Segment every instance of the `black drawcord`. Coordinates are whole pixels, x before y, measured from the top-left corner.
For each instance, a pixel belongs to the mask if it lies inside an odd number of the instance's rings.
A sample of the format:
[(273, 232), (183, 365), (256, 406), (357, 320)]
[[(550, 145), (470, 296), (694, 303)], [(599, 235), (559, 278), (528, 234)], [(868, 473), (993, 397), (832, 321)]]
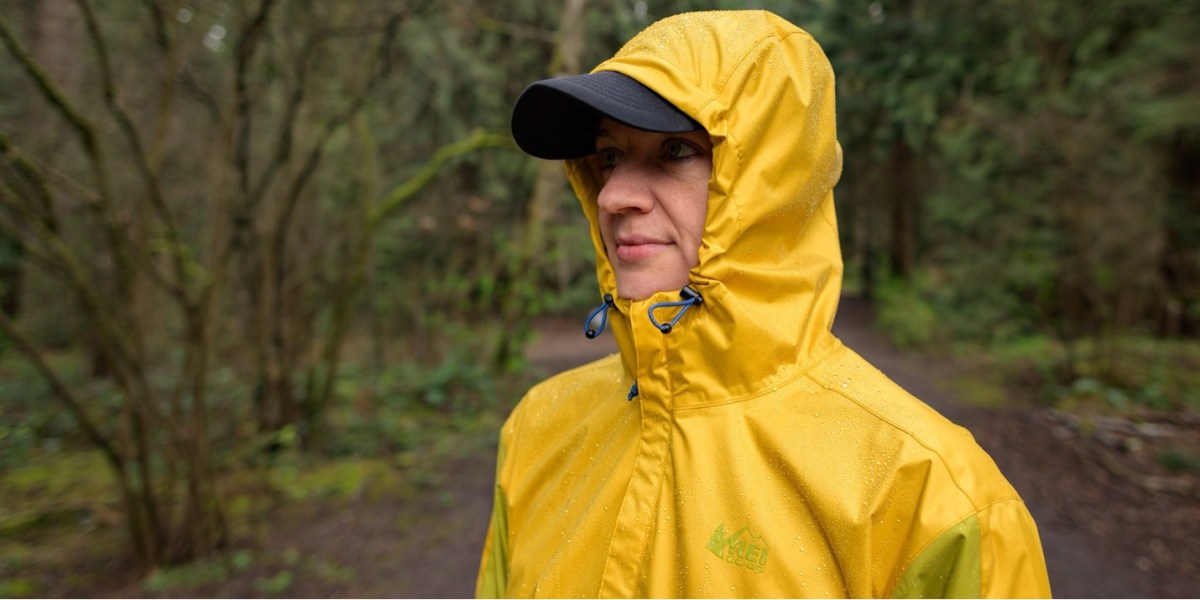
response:
[[(690, 286), (686, 286), (680, 290), (681, 301), (655, 303), (647, 309), (648, 317), (653, 325), (664, 334), (669, 333), (673, 327), (683, 316), (689, 308), (703, 303), (703, 297), (694, 289)], [(584, 329), (585, 336), (590, 339), (594, 339), (603, 332), (607, 324), (608, 312), (614, 305), (614, 297), (610, 294), (604, 294), (603, 303), (591, 311), (585, 320)], [(653, 313), (656, 309), (682, 307), (668, 323), (661, 323), (655, 318)], [(627, 395), (627, 401), (631, 401), (639, 395), (638, 385), (635, 379)], [(600, 320), (599, 325), (593, 329), (592, 325), (596, 318)]]
[[(665, 334), (670, 333), (673, 327), (682, 317), (690, 307), (703, 303), (703, 297), (695, 290), (691, 286), (686, 286), (680, 291), (681, 301), (667, 302), (662, 302), (654, 304), (649, 307), (647, 312), (650, 320), (655, 327)], [(653, 312), (658, 308), (683, 307), (668, 323), (661, 323), (655, 319)]]
[[(585, 336), (589, 339), (593, 339), (600, 335), (606, 327), (607, 321), (607, 311), (614, 306), (614, 300), (612, 294), (605, 294), (603, 298), (603, 303), (592, 311), (585, 321), (584, 328)], [(598, 316), (601, 319), (598, 328), (592, 329), (592, 323)]]

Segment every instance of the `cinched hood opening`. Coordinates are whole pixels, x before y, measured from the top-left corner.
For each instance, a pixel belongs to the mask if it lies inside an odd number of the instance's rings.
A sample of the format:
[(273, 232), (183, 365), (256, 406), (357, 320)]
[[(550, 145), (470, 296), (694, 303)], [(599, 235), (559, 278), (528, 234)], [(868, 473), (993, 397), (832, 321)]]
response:
[(627, 373), (637, 377), (639, 356), (664, 356), (671, 373), (671, 386), (678, 403), (697, 405), (738, 399), (793, 379), (834, 343), (830, 331), (840, 294), (843, 268), (831, 191), (841, 174), (842, 156), (836, 137), (834, 78), (830, 64), (816, 41), (805, 31), (766, 11), (714, 11), (684, 14), (659, 21), (628, 42), (615, 56), (592, 71), (617, 71), (643, 83), (702, 125), (713, 140), (713, 173), (709, 183), (708, 212), (698, 265), (689, 272), (691, 285), (703, 298), (703, 305), (691, 310), (666, 334), (651, 330), (663, 340), (634, 334), (652, 304), (681, 300), (679, 290), (662, 292), (640, 302), (619, 298), (612, 266), (606, 255), (598, 224), (597, 199), (601, 185), (585, 159), (567, 161), (567, 173), (590, 224), (601, 296), (612, 294), (617, 312), (611, 322)]

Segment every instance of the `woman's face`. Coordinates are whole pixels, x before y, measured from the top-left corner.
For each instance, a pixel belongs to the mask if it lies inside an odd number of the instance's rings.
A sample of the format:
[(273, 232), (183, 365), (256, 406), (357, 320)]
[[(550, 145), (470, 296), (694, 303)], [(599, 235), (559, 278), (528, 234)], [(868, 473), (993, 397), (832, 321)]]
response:
[(615, 271), (619, 296), (633, 300), (644, 299), (656, 292), (678, 290), (689, 283), (688, 271), (698, 264), (698, 252), (703, 234), (707, 210), (708, 184), (712, 170), (712, 142), (704, 130), (681, 133), (658, 133), (642, 131), (604, 117), (600, 123), (596, 141), (597, 153), (589, 158), (603, 185), (598, 197), (600, 230), (608, 257)]

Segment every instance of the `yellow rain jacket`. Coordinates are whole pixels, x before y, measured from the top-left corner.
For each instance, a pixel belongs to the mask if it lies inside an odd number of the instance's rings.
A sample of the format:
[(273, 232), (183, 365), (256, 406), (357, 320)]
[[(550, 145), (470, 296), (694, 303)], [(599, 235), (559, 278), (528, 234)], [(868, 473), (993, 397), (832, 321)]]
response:
[[(524, 397), (502, 428), (494, 511), (477, 582), (478, 596), (733, 597), (941, 597), (1048, 596), (1050, 591), (1037, 530), (1021, 499), (970, 434), (907, 393), (831, 335), (843, 270), (831, 191), (841, 173), (841, 155), (835, 132), (834, 75), (820, 47), (807, 32), (766, 11), (679, 14), (650, 26), (595, 70), (618, 70), (650, 87), (707, 128), (714, 143), (706, 231), (690, 281), (703, 298), (666, 335), (653, 326), (646, 313), (653, 303), (680, 300), (678, 290), (639, 301), (617, 299), (609, 321), (621, 352), (542, 382)], [(568, 174), (589, 220), (601, 291), (616, 296), (615, 278), (596, 225), (598, 182), (583, 160), (567, 161)], [(654, 315), (662, 322), (673, 315), (665, 308)], [(638, 395), (625, 399), (635, 381)]]

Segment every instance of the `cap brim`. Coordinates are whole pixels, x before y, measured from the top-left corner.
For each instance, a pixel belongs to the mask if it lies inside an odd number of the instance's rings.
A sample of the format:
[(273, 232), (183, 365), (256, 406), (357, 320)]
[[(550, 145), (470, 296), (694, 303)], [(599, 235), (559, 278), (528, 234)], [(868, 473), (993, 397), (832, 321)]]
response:
[(635, 128), (653, 132), (674, 133), (692, 131), (700, 128), (699, 124), (656, 93), (632, 78), (618, 72), (602, 71), (589, 74), (555, 78), (535, 82), (524, 90), (514, 106), (511, 125), (515, 142), (527, 153), (543, 159), (568, 159), (594, 154), (596, 129), (601, 116), (605, 116)]

